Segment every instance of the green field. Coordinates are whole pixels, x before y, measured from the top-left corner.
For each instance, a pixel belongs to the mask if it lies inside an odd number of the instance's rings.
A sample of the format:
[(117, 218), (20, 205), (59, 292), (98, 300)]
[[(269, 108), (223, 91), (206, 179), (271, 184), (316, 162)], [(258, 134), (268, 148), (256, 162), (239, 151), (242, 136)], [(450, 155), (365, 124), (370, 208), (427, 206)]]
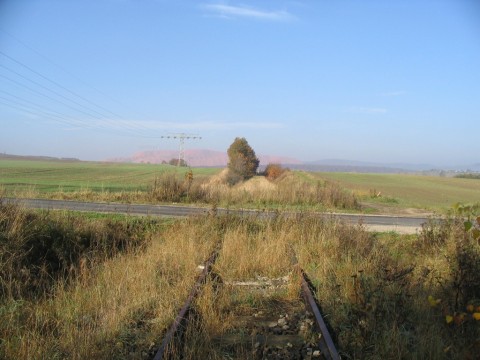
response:
[[(349, 173), (314, 173), (314, 177), (336, 181), (342, 186), (357, 192), (366, 203), (374, 208), (413, 208), (438, 211), (444, 211), (456, 203), (472, 204), (480, 202), (480, 181), (475, 179), (465, 179), (446, 177), (403, 174), (371, 174)], [(380, 197), (372, 197), (371, 194), (380, 192)]]
[[(168, 165), (71, 161), (30, 160), (25, 159), (0, 159), (0, 188), (9, 196), (34, 197), (50, 197), (54, 194), (89, 191), (93, 197), (97, 193), (105, 194), (119, 192), (131, 193), (139, 191), (144, 193), (152, 186), (156, 178), (167, 173), (177, 173), (181, 178), (188, 168), (179, 168)], [(480, 180), (403, 174), (318, 173), (298, 171), (294, 173), (299, 182), (314, 184), (319, 180), (328, 180), (354, 192), (361, 201), (364, 212), (379, 213), (409, 213), (404, 209), (445, 212), (456, 203), (470, 204), (480, 202)], [(194, 178), (198, 180), (217, 174), (220, 170), (216, 168), (192, 168)]]
[[(179, 168), (169, 165), (114, 163), (71, 161), (14, 160), (6, 160), (0, 159), (0, 185), (9, 193), (13, 191), (27, 191), (32, 189), (41, 193), (60, 191), (70, 192), (87, 189), (94, 191), (127, 191), (146, 190), (153, 182), (155, 177), (165, 172), (176, 172), (183, 174), (189, 168)], [(194, 176), (207, 176), (217, 173), (219, 169), (207, 168), (197, 168), (193, 170)]]

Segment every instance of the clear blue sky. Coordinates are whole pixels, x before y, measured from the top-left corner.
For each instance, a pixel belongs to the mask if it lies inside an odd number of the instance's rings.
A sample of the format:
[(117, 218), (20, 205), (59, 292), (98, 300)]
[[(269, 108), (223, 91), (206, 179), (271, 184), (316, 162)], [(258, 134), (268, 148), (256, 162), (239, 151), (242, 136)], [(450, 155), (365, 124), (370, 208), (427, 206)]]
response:
[(480, 1), (455, 0), (323, 1), (267, 1), (93, 0), (0, 0), (0, 152), (68, 157), (96, 160), (130, 155), (139, 150), (178, 148), (177, 142), (159, 138), (163, 135), (181, 132), (202, 135), (202, 140), (187, 141), (187, 148), (204, 148), (225, 151), (236, 136), (246, 137), (258, 154), (290, 156), (306, 161), (331, 158), (378, 162), (430, 163), (438, 165), (479, 163), (480, 155)]

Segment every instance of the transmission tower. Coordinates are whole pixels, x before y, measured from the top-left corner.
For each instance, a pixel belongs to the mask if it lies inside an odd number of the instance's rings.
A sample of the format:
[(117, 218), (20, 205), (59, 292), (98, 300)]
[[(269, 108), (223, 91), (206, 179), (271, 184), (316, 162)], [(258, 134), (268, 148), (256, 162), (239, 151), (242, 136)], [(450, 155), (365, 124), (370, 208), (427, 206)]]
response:
[(179, 148), (179, 154), (178, 159), (177, 166), (179, 166), (183, 163), (187, 163), (185, 161), (185, 140), (188, 139), (202, 139), (202, 137), (195, 134), (177, 133), (173, 133), (175, 134), (170, 134), (165, 136), (161, 136), (161, 138), (172, 139), (179, 139), (180, 143)]

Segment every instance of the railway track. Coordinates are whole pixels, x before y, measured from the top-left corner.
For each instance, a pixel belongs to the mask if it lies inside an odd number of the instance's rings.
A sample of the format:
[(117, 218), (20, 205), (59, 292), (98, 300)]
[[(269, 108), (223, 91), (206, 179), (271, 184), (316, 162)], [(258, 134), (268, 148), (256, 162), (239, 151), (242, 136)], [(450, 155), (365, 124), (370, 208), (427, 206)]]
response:
[[(292, 268), (285, 276), (273, 279), (259, 276), (255, 279), (245, 280), (222, 279), (214, 273), (215, 262), (222, 254), (219, 246), (210, 256), (201, 267), (201, 272), (191, 290), (189, 295), (163, 339), (160, 346), (153, 359), (195, 359), (199, 358), (220, 359), (340, 359), (339, 355), (315, 299), (310, 281), (298, 264), (294, 256)], [(208, 317), (203, 314), (205, 308), (210, 309)]]

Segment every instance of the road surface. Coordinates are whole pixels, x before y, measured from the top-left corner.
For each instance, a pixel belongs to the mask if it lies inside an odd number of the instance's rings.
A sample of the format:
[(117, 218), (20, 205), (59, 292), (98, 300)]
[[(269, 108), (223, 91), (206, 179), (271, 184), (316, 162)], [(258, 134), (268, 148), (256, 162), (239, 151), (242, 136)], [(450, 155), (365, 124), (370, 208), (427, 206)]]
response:
[[(213, 210), (207, 208), (173, 205), (155, 205), (86, 202), (57, 200), (35, 199), (22, 199), (6, 198), (2, 201), (16, 203), (29, 208), (55, 210), (65, 210), (95, 212), (106, 213), (117, 213), (135, 215), (142, 215), (172, 217), (184, 217), (192, 215), (196, 215), (207, 214)], [(337, 213), (313, 213), (322, 217), (338, 219), (351, 224), (357, 224), (360, 222), (373, 231), (396, 231), (402, 233), (414, 233), (420, 230), (422, 224), (429, 220), (424, 217), (417, 217), (382, 215), (349, 214)], [(255, 215), (266, 218), (275, 216), (275, 212), (269, 211), (242, 209), (231, 209), (217, 208), (217, 214), (224, 214), (229, 213), (243, 215)], [(283, 214), (295, 216), (298, 212), (283, 212)]]

